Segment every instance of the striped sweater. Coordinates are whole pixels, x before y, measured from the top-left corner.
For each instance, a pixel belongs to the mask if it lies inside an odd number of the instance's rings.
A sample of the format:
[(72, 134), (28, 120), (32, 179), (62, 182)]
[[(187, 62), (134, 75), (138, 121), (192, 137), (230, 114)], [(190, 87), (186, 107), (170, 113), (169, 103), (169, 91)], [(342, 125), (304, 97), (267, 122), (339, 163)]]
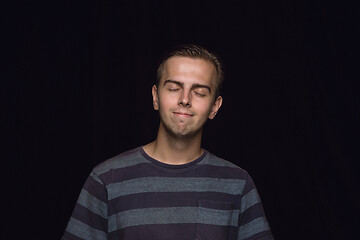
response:
[(159, 162), (147, 155), (141, 147), (123, 153), (100, 164), (94, 168), (84, 185), (64, 234), (62, 240), (78, 240), (82, 239), (105, 240), (133, 239), (138, 240), (146, 239), (163, 240), (168, 239), (175, 240), (212, 239), (216, 240), (229, 239), (265, 239), (273, 239), (255, 186), (248, 173), (235, 165), (217, 157), (206, 151), (201, 157), (194, 161), (183, 165), (170, 165)]

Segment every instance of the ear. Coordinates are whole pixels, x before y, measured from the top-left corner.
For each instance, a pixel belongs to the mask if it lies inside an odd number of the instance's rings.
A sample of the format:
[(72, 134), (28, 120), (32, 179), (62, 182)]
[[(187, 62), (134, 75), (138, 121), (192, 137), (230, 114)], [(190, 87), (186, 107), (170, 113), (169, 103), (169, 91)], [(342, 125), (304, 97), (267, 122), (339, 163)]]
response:
[(159, 103), (158, 90), (156, 86), (157, 85), (153, 85), (152, 90), (153, 104), (154, 110), (159, 110)]
[(214, 118), (216, 115), (222, 104), (223, 100), (223, 99), (220, 95), (215, 101), (212, 107), (211, 111), (209, 115), (209, 119), (212, 119), (210, 120), (214, 119)]

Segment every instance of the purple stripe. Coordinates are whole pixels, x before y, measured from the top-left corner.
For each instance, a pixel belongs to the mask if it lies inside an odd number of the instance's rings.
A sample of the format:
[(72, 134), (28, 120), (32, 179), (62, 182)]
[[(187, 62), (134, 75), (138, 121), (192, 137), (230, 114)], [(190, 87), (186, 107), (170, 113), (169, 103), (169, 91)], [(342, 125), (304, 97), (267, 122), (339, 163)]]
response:
[[(136, 178), (151, 177), (157, 177), (160, 175), (163, 177), (177, 177), (180, 175), (177, 173), (164, 171), (164, 169), (160, 169), (149, 163), (138, 164), (138, 165), (115, 169), (101, 175), (102, 179), (106, 180), (106, 184), (109, 184), (129, 180)], [(246, 179), (246, 175), (238, 168), (222, 167), (210, 165), (199, 165), (191, 171), (183, 172), (181, 175), (182, 178), (191, 177), (222, 178), (223, 179)]]
[(202, 155), (198, 158), (186, 164), (174, 165), (163, 163), (151, 157), (146, 153), (142, 147), (140, 147), (139, 150), (142, 155), (148, 160), (159, 167), (168, 171), (179, 173), (183, 172), (184, 170), (186, 171), (192, 168), (198, 163), (204, 159), (208, 154), (209, 153), (205, 150)]
[(100, 216), (90, 211), (86, 208), (78, 204), (76, 204), (72, 217), (96, 229), (106, 232), (107, 230), (107, 220)]
[(109, 205), (110, 206), (109, 212), (109, 216), (113, 214), (128, 210), (134, 209), (145, 208), (154, 207), (152, 208), (161, 207), (198, 207), (198, 200), (203, 199), (210, 200), (220, 202), (234, 202), (234, 209), (240, 209), (240, 202), (236, 201), (241, 197), (238, 195), (232, 195), (223, 193), (215, 192), (163, 192), (159, 193), (153, 192), (148, 193), (143, 193), (137, 194), (127, 195), (117, 198), (110, 200)]
[[(146, 240), (151, 239), (162, 240), (166, 240), (170, 239), (172, 240), (195, 239), (214, 239), (218, 240), (227, 239), (237, 239), (237, 227), (232, 227), (216, 226), (194, 223), (196, 224), (178, 224), (156, 225), (147, 225), (132, 227), (130, 227), (112, 232), (108, 236), (109, 240), (127, 239)], [(204, 238), (195, 238), (200, 236)]]
[(228, 238), (226, 239), (238, 239), (238, 227), (233, 226), (229, 226)]
[(170, 240), (185, 239), (195, 239), (196, 235), (197, 224), (173, 224), (159, 225), (155, 224), (153, 225), (145, 225), (133, 227), (129, 227), (124, 229), (115, 231), (109, 234), (109, 240), (127, 239), (146, 240), (150, 239), (163, 240), (167, 240), (172, 239)]
[(85, 240), (81, 238), (70, 233), (66, 231), (65, 232), (62, 238), (60, 239), (63, 240)]
[(199, 207), (203, 208), (219, 210), (233, 210), (234, 208), (234, 203), (232, 202), (223, 201), (219, 202), (217, 199), (216, 201), (210, 200), (199, 200)]
[(198, 224), (197, 237), (196, 239), (209, 239), (224, 240), (228, 239), (228, 238), (230, 227), (226, 226), (209, 225), (205, 224)]
[(254, 183), (250, 176), (248, 175), (247, 174), (246, 183), (243, 191), (243, 195), (245, 195), (249, 192), (255, 188), (256, 188)]
[(245, 239), (246, 240), (259, 240), (257, 239), (266, 240), (274, 240), (274, 239), (272, 235), (270, 230), (266, 230), (268, 231), (265, 231), (255, 234), (250, 237)]
[(122, 168), (124, 167), (136, 165), (140, 163), (147, 162), (148, 162), (148, 160), (142, 157), (140, 153), (137, 149), (134, 149), (127, 152), (125, 152), (109, 159), (100, 163), (94, 168), (94, 172), (100, 177), (102, 178), (103, 175), (107, 173), (113, 169)]
[(105, 186), (94, 180), (92, 176), (89, 176), (86, 182), (85, 183), (83, 188), (87, 191), (92, 195), (98, 199), (106, 203), (107, 201), (107, 193), (105, 187)]
[(250, 222), (259, 217), (263, 217), (263, 208), (261, 204), (261, 202), (259, 202), (246, 210), (241, 214), (240, 215), (239, 221), (239, 225), (243, 225)]

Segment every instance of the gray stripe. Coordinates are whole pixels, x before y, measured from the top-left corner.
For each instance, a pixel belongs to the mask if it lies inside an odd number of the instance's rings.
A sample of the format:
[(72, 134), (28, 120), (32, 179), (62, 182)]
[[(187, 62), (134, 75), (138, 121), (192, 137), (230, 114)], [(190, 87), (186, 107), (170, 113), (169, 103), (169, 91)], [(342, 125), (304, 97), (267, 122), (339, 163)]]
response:
[(101, 179), (92, 171), (90, 174), (91, 177), (97, 182), (102, 185), (103, 185), (103, 183)]
[(193, 223), (199, 223), (216, 225), (225, 226), (230, 225), (237, 226), (237, 220), (239, 211), (219, 210), (206, 209), (202, 209), (195, 207), (175, 207), (171, 208), (150, 208), (138, 209), (130, 210), (115, 214), (109, 217), (109, 232), (115, 231), (123, 228), (142, 225), (159, 224), (170, 224)]
[(104, 232), (93, 228), (86, 224), (73, 218), (71, 218), (68, 224), (66, 231), (80, 238), (85, 239), (95, 239), (102, 240), (102, 239), (106, 240), (107, 238), (107, 234)]
[(263, 231), (269, 230), (270, 229), (268, 224), (265, 218), (264, 217), (260, 217), (244, 225), (239, 227), (238, 234), (238, 240), (246, 239), (251, 236)]
[(245, 184), (245, 180), (237, 179), (228, 179), (206, 178), (173, 178), (151, 177), (144, 178), (139, 178), (126, 181), (118, 183), (109, 184), (109, 200), (118, 197), (133, 194), (139, 193), (154, 192), (217, 192), (230, 194), (234, 195), (238, 195), (242, 193)]
[(199, 223), (214, 225), (225, 226), (238, 226), (238, 224), (239, 210), (221, 210), (205, 208), (200, 207), (199, 209), (198, 207), (199, 215)]
[(215, 156), (210, 153), (203, 159), (203, 160), (198, 163), (200, 164), (204, 164), (216, 166), (225, 167), (239, 168), (240, 167), (230, 162)]
[(127, 167), (132, 166), (143, 163), (149, 163), (149, 161), (145, 158), (143, 156), (139, 151), (136, 151), (132, 153), (127, 155), (125, 152), (125, 154), (121, 154), (103, 162), (94, 168), (94, 172), (98, 175), (100, 176), (102, 174), (107, 172), (112, 169), (124, 168)]
[(241, 213), (242, 213), (249, 208), (254, 205), (260, 202), (260, 199), (256, 190), (257, 189), (253, 189), (244, 196), (242, 197), (241, 204)]
[(84, 189), (82, 189), (78, 200), (78, 204), (88, 209), (92, 212), (99, 215), (104, 218), (107, 218), (107, 204), (96, 198), (87, 191)]

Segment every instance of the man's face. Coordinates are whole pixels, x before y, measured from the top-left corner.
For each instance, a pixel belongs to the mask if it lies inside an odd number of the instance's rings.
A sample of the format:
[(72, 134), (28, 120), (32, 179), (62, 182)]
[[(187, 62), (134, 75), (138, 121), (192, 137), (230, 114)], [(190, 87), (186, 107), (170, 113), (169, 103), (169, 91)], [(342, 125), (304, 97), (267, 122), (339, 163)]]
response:
[(222, 98), (218, 97), (215, 101), (215, 81), (217, 75), (215, 67), (210, 63), (202, 59), (176, 56), (168, 59), (165, 64), (164, 69), (158, 88), (154, 85), (152, 90), (154, 109), (159, 111), (161, 121), (160, 124), (160, 131), (164, 130), (169, 134), (176, 137), (191, 137), (201, 133), (202, 128), (208, 118), (213, 119), (222, 104)]

